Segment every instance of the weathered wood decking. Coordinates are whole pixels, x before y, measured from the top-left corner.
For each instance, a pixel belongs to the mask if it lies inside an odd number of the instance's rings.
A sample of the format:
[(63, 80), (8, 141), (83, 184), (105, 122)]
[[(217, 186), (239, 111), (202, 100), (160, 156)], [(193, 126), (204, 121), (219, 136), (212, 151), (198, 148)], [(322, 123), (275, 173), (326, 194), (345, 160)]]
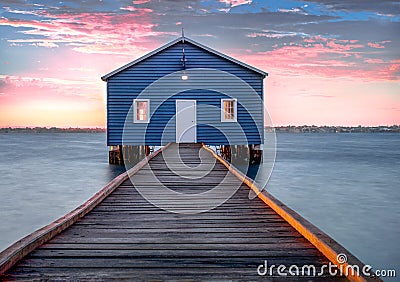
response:
[[(257, 275), (257, 267), (267, 259), (269, 265), (300, 266), (314, 264), (320, 270), (321, 266), (329, 263), (327, 256), (322, 253), (312, 244), (290, 224), (275, 211), (258, 198), (252, 200), (248, 199), (249, 187), (243, 183), (208, 151), (200, 146), (188, 145), (180, 145), (180, 155), (187, 165), (186, 170), (176, 159), (178, 145), (174, 144), (165, 149), (164, 154), (159, 154), (137, 171), (133, 178), (134, 185), (127, 179), (99, 204), (85, 216), (46, 243), (38, 247), (0, 277), (0, 281), (15, 280), (47, 279), (68, 280), (112, 279), (119, 280), (176, 280), (205, 281), (240, 280), (244, 281), (265, 280), (272, 277)], [(172, 190), (191, 194), (208, 191), (222, 181), (225, 188), (235, 184), (241, 186), (234, 196), (220, 206), (208, 212), (185, 214), (169, 212), (154, 206), (143, 198), (134, 186), (150, 190), (161, 198), (164, 191), (157, 182), (156, 178)], [(190, 203), (184, 201), (169, 203), (167, 198), (165, 202), (177, 211), (189, 211), (207, 205), (200, 200), (195, 207)], [(190, 176), (202, 174), (202, 169), (190, 169), (199, 164), (198, 152), (202, 149), (202, 163), (211, 164), (214, 168), (203, 177), (191, 180)], [(342, 277), (332, 277), (325, 271), (323, 277), (313, 277), (314, 280), (346, 280)], [(15, 246), (8, 251), (8, 260), (22, 247)], [(281, 278), (274, 269), (274, 279)], [(309, 279), (309, 277), (290, 277), (294, 279)], [(185, 177), (176, 175), (179, 170)]]

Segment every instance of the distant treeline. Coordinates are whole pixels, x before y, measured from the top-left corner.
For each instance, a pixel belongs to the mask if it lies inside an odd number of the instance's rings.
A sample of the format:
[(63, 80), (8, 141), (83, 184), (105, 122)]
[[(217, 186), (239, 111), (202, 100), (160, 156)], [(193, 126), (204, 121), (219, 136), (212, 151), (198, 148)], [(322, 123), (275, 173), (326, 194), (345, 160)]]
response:
[(43, 127), (35, 127), (15, 128), (9, 127), (7, 128), (0, 128), (0, 132), (3, 133), (96, 133), (105, 132), (105, 128), (71, 128)]
[(372, 127), (366, 126), (319, 126), (311, 125), (313, 126), (304, 125), (302, 126), (284, 126), (274, 127), (275, 131), (276, 132), (299, 133), (400, 133), (400, 125), (386, 126), (376, 126)]
[[(352, 127), (344, 126), (319, 126), (311, 125), (313, 126), (304, 125), (302, 126), (280, 126), (274, 127), (276, 133), (282, 133), (349, 133), (400, 133), (400, 125), (386, 126), (377, 126), (373, 127), (361, 126)], [(0, 128), (0, 133), (101, 133), (107, 130), (104, 128), (68, 128), (46, 127), (23, 127), (25, 128), (17, 127), (19, 128), (11, 127)], [(271, 127), (264, 128), (268, 131), (272, 131)]]

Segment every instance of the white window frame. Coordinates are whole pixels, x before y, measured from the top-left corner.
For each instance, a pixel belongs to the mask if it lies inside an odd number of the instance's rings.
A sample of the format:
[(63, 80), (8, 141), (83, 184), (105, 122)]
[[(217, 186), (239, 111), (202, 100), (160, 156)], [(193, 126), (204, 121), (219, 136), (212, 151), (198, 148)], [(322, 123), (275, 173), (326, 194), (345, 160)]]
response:
[[(223, 98), (225, 99), (221, 99), (221, 122), (237, 122), (237, 99), (235, 98)], [(232, 119), (225, 119), (224, 104), (225, 101), (234, 101), (234, 118)]]
[[(133, 102), (133, 117), (134, 115), (133, 122), (136, 123), (149, 123), (150, 117), (150, 100), (148, 99), (134, 99)], [(147, 102), (146, 115), (147, 119), (145, 120), (138, 120), (137, 117), (137, 102)]]

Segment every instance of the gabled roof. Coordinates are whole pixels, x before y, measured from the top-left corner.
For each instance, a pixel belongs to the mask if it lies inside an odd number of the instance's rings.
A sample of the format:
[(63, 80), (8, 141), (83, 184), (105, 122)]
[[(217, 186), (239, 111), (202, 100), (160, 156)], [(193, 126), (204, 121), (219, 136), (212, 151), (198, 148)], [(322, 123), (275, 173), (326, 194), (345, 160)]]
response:
[(209, 52), (219, 56), (227, 60), (242, 66), (255, 72), (260, 74), (265, 77), (268, 76), (268, 73), (233, 58), (215, 50), (199, 43), (191, 39), (184, 37), (180, 37), (176, 39), (141, 57), (115, 70), (101, 77), (102, 80), (105, 81), (110, 77), (148, 58), (180, 42), (184, 42), (186, 41), (192, 44)]

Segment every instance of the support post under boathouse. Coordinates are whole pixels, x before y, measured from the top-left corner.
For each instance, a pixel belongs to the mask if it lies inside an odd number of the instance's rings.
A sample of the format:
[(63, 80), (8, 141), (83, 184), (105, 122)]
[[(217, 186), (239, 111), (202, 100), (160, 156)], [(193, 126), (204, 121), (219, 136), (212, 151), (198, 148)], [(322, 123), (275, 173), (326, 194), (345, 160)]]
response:
[(119, 165), (127, 165), (130, 167), (134, 165), (140, 161), (146, 156), (147, 156), (154, 151), (154, 146), (142, 145), (136, 145), (138, 146), (130, 145), (119, 145), (117, 146), (110, 146), (109, 155), (109, 163)]
[(107, 82), (107, 143), (110, 147), (109, 162), (113, 164), (121, 164), (132, 158), (137, 160), (149, 154), (153, 146), (162, 146), (170, 142), (179, 143), (198, 143), (217, 147), (219, 152), (229, 161), (239, 160), (251, 163), (258, 163), (262, 161), (262, 146), (264, 138), (263, 81), (267, 73), (192, 40), (182, 36), (102, 77), (102, 80)]

